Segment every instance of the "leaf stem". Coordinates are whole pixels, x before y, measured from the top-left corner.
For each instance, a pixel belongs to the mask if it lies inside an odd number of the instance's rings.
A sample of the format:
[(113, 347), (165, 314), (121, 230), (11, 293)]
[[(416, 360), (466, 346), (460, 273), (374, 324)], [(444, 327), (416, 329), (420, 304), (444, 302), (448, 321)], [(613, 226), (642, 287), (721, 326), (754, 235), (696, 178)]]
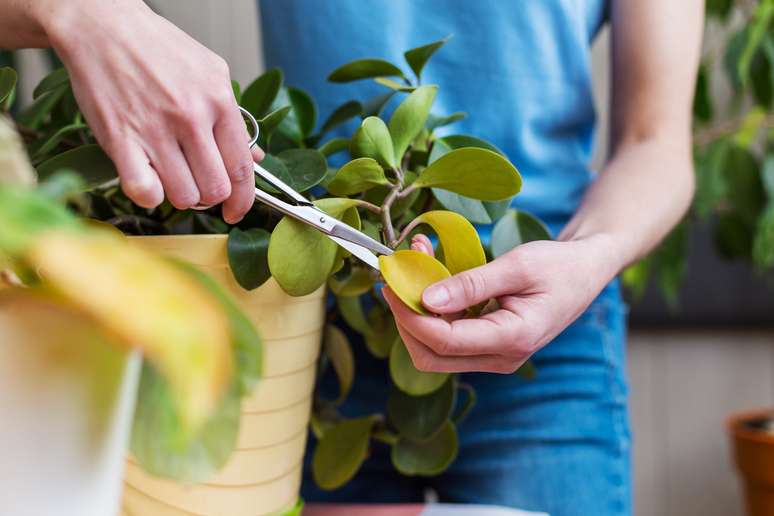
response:
[(382, 209), (378, 206), (374, 204), (364, 200), (360, 199), (352, 199), (357, 205), (366, 209), (376, 214), (382, 214)]
[(401, 232), (396, 241), (396, 247), (406, 239), (412, 230), (414, 230), (421, 222), (417, 217), (410, 222), (404, 228)]

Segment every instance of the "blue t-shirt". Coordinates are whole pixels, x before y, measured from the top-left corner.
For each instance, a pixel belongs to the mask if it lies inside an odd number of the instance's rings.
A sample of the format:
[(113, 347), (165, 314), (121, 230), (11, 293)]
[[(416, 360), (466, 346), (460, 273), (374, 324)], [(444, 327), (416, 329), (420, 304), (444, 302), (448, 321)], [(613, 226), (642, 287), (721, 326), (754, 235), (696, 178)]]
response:
[(441, 85), (433, 112), (442, 115), (466, 110), (470, 117), (443, 129), (442, 134), (471, 134), (487, 140), (503, 150), (524, 176), (524, 190), (513, 200), (513, 206), (534, 213), (558, 228), (576, 209), (591, 179), (589, 163), (593, 143), (595, 122), (590, 71), (590, 44), (606, 17), (606, 0), (259, 0), (267, 67), (282, 67), (288, 84), (308, 90), (318, 102), (322, 120), (348, 99), (364, 100), (387, 90), (369, 80), (341, 85), (329, 83), (325, 79), (334, 68), (356, 58), (375, 57), (389, 60), (410, 71), (403, 58), (403, 51), (454, 34), (452, 40), (433, 57), (423, 72), (423, 83)]

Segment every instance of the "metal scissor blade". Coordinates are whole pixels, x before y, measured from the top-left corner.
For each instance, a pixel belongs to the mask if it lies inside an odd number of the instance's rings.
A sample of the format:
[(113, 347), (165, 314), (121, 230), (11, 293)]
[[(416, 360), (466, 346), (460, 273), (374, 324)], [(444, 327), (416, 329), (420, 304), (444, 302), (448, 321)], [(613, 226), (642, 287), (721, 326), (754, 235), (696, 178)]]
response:
[(358, 230), (344, 223), (338, 223), (331, 229), (330, 234), (332, 236), (338, 237), (344, 240), (355, 243), (378, 254), (385, 255), (389, 255), (393, 254), (393, 250)]
[(338, 245), (352, 253), (356, 257), (377, 271), (380, 270), (379, 263), (377, 256), (368, 250), (359, 245), (335, 236), (326, 235), (332, 240), (338, 244)]
[(297, 192), (283, 181), (256, 163), (254, 163), (254, 173), (272, 186), (297, 202), (304, 204), (311, 204), (309, 200)]

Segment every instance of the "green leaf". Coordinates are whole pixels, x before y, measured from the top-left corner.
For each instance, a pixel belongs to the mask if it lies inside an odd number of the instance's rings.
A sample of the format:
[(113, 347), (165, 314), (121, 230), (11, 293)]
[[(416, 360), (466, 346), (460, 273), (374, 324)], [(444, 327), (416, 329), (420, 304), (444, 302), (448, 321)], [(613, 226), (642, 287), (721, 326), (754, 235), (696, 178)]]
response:
[(373, 416), (343, 421), (336, 424), (325, 431), (314, 452), (312, 462), (312, 472), (318, 487), (328, 490), (334, 489), (343, 485), (353, 478), (367, 456), (371, 432), (374, 422)]
[(414, 91), (416, 87), (407, 85), (391, 79), (383, 77), (378, 77), (373, 80), (379, 85), (384, 86), (394, 91), (399, 92), (397, 91), (410, 93)]
[(381, 166), (374, 160), (370, 158), (358, 158), (348, 163), (341, 167), (327, 187), (332, 194), (340, 196), (350, 195), (362, 192), (377, 185), (388, 185), (389, 183)]
[(339, 278), (335, 275), (328, 279), (328, 286), (333, 293), (339, 296), (358, 296), (367, 292), (373, 287), (375, 280), (370, 270), (358, 267), (359, 268), (352, 268), (350, 272), (344, 278)]
[(402, 340), (398, 339), (394, 342), (389, 359), (389, 366), (392, 380), (397, 387), (407, 394), (414, 396), (420, 396), (429, 394), (441, 388), (448, 378), (450, 374), (446, 373), (426, 372), (417, 370), (414, 365), (410, 355)]
[(770, 200), (774, 199), (774, 152), (771, 152), (764, 160), (761, 173), (762, 181), (765, 191)]
[(670, 232), (670, 233), (655, 251), (654, 258), (658, 273), (660, 291), (668, 303), (673, 309), (678, 305), (680, 287), (684, 278), (686, 269), (686, 258), (688, 238), (687, 224), (683, 222)]
[(12, 68), (8, 67), (0, 68), (0, 106), (3, 106), (7, 99), (11, 97), (15, 90), (18, 79), (17, 72)]
[(321, 129), (320, 134), (324, 134), (332, 129), (341, 125), (356, 117), (361, 115), (363, 108), (359, 102), (355, 101), (349, 101), (336, 109), (323, 124)]
[(379, 117), (368, 117), (362, 123), (360, 127), (352, 137), (350, 145), (350, 154), (356, 158), (363, 157), (372, 158), (376, 160), (385, 167), (392, 168), (396, 167), (395, 153), (391, 137), (390, 132), (384, 122)]
[(88, 129), (88, 125), (81, 123), (67, 125), (59, 129), (47, 139), (41, 140), (39, 145), (34, 145), (31, 151), (33, 159), (37, 159), (49, 153), (57, 148), (64, 138), (66, 136), (71, 133), (76, 133), (82, 130)]
[(759, 105), (767, 109), (771, 109), (774, 98), (774, 36), (770, 36), (763, 44), (762, 51), (757, 53), (751, 65), (750, 78), (753, 96)]
[(336, 373), (339, 383), (339, 395), (335, 403), (340, 404), (346, 399), (351, 389), (355, 373), (355, 367), (354, 356), (349, 341), (344, 333), (334, 325), (329, 324), (326, 326), (323, 344), (323, 352), (332, 365)]
[(380, 59), (360, 59), (343, 65), (332, 72), (328, 77), (328, 81), (335, 82), (349, 82), (362, 79), (384, 76), (392, 76), (403, 77), (403, 72), (393, 64), (387, 61)]
[(340, 152), (344, 151), (348, 149), (350, 145), (350, 140), (346, 138), (334, 138), (321, 145), (318, 149), (323, 155), (327, 156), (331, 156)]
[(368, 334), (371, 327), (365, 315), (359, 296), (337, 296), (336, 299), (340, 314), (349, 327), (362, 334)]
[(261, 118), (267, 113), (275, 100), (280, 90), (283, 80), (283, 75), (281, 70), (277, 69), (273, 69), (268, 71), (259, 77), (245, 89), (242, 95), (242, 106), (257, 118)]
[(736, 212), (727, 212), (721, 214), (717, 219), (714, 230), (715, 243), (719, 254), (724, 258), (731, 260), (738, 259), (748, 260), (752, 258), (752, 250), (754, 243), (754, 227)]
[(447, 421), (438, 434), (428, 441), (418, 442), (402, 437), (399, 439), (398, 443), (393, 446), (391, 456), (393, 464), (400, 473), (409, 476), (419, 475), (426, 476), (435, 476), (447, 469), (457, 456), (459, 446), (456, 429), (453, 423)]
[(70, 80), (68, 72), (64, 67), (60, 67), (51, 72), (40, 81), (33, 91), (33, 99), (37, 99), (46, 93), (54, 90), (64, 85), (69, 85)]
[(371, 354), (380, 359), (388, 358), (395, 342), (399, 337), (396, 322), (391, 312), (385, 309), (380, 305), (376, 305), (368, 312), (368, 321), (367, 331), (364, 336), (366, 345)]
[(702, 122), (707, 122), (711, 120), (713, 116), (713, 107), (710, 89), (710, 75), (706, 63), (702, 63), (698, 71), (693, 104), (693, 111), (695, 118)]
[(289, 106), (284, 106), (273, 111), (258, 121), (261, 133), (264, 137), (268, 137), (283, 121), (290, 113), (293, 107)]
[(38, 174), (41, 179), (49, 177), (57, 171), (66, 169), (76, 171), (84, 181), (87, 189), (91, 189), (117, 177), (117, 171), (113, 163), (98, 144), (90, 144), (70, 150), (46, 160), (37, 167)]
[(395, 153), (395, 162), (400, 163), (408, 147), (422, 130), (427, 119), (438, 89), (438, 86), (422, 86), (407, 96), (405, 100), (396, 108), (389, 122), (389, 130), (392, 140)]
[(758, 221), (754, 237), (752, 254), (755, 265), (762, 270), (764, 270), (774, 266), (774, 201), (770, 201), (763, 214)]
[(444, 38), (435, 42), (405, 51), (404, 56), (411, 69), (415, 73), (417, 80), (421, 80), (421, 73), (428, 60), (433, 56), (435, 52), (448, 42), (453, 36), (449, 35)]
[(143, 469), (153, 475), (170, 478), (182, 482), (195, 483), (207, 480), (223, 467), (236, 446), (240, 417), (240, 399), (236, 388), (232, 388), (216, 410), (196, 436), (190, 441), (184, 437), (185, 429), (178, 416), (170, 389), (162, 377), (150, 366), (144, 365), (141, 378), (131, 435), (131, 452)]
[(770, 29), (771, 23), (774, 18), (774, 2), (768, 0), (764, 0), (757, 5), (752, 20), (748, 26), (748, 32), (744, 47), (743, 47), (737, 64), (738, 74), (743, 86), (749, 82), (751, 64), (763, 41)]
[(738, 145), (745, 148), (750, 148), (755, 142), (761, 130), (766, 125), (767, 115), (766, 111), (760, 107), (756, 107), (751, 110), (745, 115), (739, 128), (734, 136), (734, 142)]
[(241, 105), (241, 95), (242, 97), (241, 87), (238, 81), (232, 79), (231, 83), (232, 89), (236, 102)]
[[(295, 117), (299, 133), (301, 137), (298, 140), (308, 137), (314, 130), (317, 120), (317, 109), (315, 104), (311, 97), (305, 92), (297, 88), (287, 87), (287, 94), (293, 109), (292, 113)], [(286, 117), (283, 122), (291, 122), (294, 116)]]
[(621, 280), (624, 286), (631, 292), (632, 296), (635, 300), (641, 299), (647, 289), (650, 272), (653, 260), (650, 255), (627, 267), (621, 274)]
[[(324, 155), (313, 149), (288, 149), (275, 156), (267, 155), (261, 165), (266, 169), (298, 192), (303, 192), (320, 183), (327, 173), (327, 161)], [(276, 190), (261, 180), (258, 180), (259, 185), (265, 190), (277, 194)]]
[[(277, 225), (271, 235), (268, 254), (269, 269), (272, 275), (285, 292), (292, 296), (300, 296), (311, 294), (324, 284), (332, 270), (337, 257), (338, 246), (324, 234), (309, 226), (286, 216)], [(318, 200), (315, 204), (321, 209), (333, 217), (344, 218), (344, 214), (356, 204), (356, 200), (331, 198)]]
[(731, 208), (747, 223), (751, 226), (755, 224), (766, 203), (766, 198), (760, 172), (758, 160), (753, 153), (746, 149), (738, 146), (732, 146), (729, 150), (727, 158), (726, 167), (724, 171), (726, 187), (726, 199)]
[(733, 4), (733, 0), (706, 0), (706, 7), (707, 15), (713, 17), (720, 19), (721, 21), (726, 19), (731, 11)]
[(268, 231), (258, 228), (251, 228), (244, 231), (235, 227), (229, 232), (227, 247), (229, 264), (235, 279), (244, 290), (254, 290), (266, 282), (271, 276), (268, 263), (268, 249), (271, 235)]
[(371, 116), (380, 116), (388, 102), (389, 102), (395, 94), (394, 90), (389, 92), (375, 96), (367, 101), (363, 104), (362, 117), (365, 118)]
[(465, 112), (455, 112), (450, 115), (446, 116), (436, 116), (431, 113), (428, 117), (425, 126), (431, 132), (438, 128), (443, 127), (464, 119), (468, 116)]
[(85, 186), (81, 177), (72, 171), (65, 170), (56, 173), (46, 179), (39, 184), (37, 190), (39, 194), (55, 202), (62, 204), (73, 198), (85, 190)]
[(694, 200), (694, 209), (700, 218), (706, 219), (717, 204), (725, 197), (727, 188), (725, 178), (725, 170), (730, 146), (727, 140), (721, 139), (710, 144), (704, 153), (699, 155), (696, 161), (696, 192)]
[[(474, 224), (490, 224), (501, 218), (510, 206), (511, 198), (500, 201), (482, 201), (452, 192), (438, 188), (432, 189), (433, 195), (446, 209), (453, 211), (462, 215)], [(486, 141), (468, 135), (451, 135), (434, 141), (429, 158), (430, 164), (453, 149), (469, 147), (475, 147), (487, 149), (502, 155), (504, 155), (498, 148)]]
[(263, 349), (262, 340), (254, 325), (240, 307), (221, 285), (206, 274), (189, 263), (181, 260), (172, 260), (176, 265), (188, 274), (203, 287), (219, 302), (228, 318), (230, 327), (235, 367), (235, 377), (238, 393), (242, 396), (246, 396), (252, 393), (262, 376), (263, 370)]
[(60, 103), (65, 95), (69, 90), (69, 85), (61, 85), (37, 98), (33, 103), (19, 113), (17, 119), (20, 124), (30, 129), (38, 129), (50, 114), (56, 105)]
[(516, 247), (525, 243), (538, 240), (551, 240), (551, 235), (548, 229), (539, 219), (528, 213), (517, 210), (509, 210), (495, 225), (492, 232), (491, 245), (492, 255), (496, 258), (506, 253)]
[(83, 227), (79, 220), (72, 215), (62, 206), (53, 202), (48, 198), (25, 186), (7, 185), (0, 184), (0, 235), (0, 254), (4, 254), (13, 258), (17, 258), (33, 244), (40, 235), (55, 229), (65, 229), (80, 231)]
[(387, 404), (387, 413), (389, 420), (402, 436), (414, 441), (425, 441), (431, 438), (439, 432), (451, 416), (456, 401), (454, 380), (450, 377), (442, 387), (434, 392), (424, 396), (409, 396), (399, 389), (393, 386), (390, 393)]
[(494, 201), (507, 199), (514, 196), (520, 191), (522, 182), (521, 177), (516, 169), (508, 160), (496, 153), (488, 150), (477, 148), (460, 148), (452, 151), (444, 155), (428, 166), (414, 183), (415, 187), (433, 187), (451, 191), (474, 199)]

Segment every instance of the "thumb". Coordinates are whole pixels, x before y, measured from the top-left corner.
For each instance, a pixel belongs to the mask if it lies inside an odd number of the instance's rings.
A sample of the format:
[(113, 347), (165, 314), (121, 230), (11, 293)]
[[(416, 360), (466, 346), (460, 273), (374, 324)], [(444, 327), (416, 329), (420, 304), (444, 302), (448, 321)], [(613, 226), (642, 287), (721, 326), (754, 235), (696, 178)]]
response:
[(488, 300), (523, 290), (527, 286), (526, 276), (506, 260), (498, 259), (488, 264), (459, 273), (449, 278), (436, 283), (424, 290), (422, 297), (423, 305), (429, 310), (437, 314), (446, 314), (459, 312)]

